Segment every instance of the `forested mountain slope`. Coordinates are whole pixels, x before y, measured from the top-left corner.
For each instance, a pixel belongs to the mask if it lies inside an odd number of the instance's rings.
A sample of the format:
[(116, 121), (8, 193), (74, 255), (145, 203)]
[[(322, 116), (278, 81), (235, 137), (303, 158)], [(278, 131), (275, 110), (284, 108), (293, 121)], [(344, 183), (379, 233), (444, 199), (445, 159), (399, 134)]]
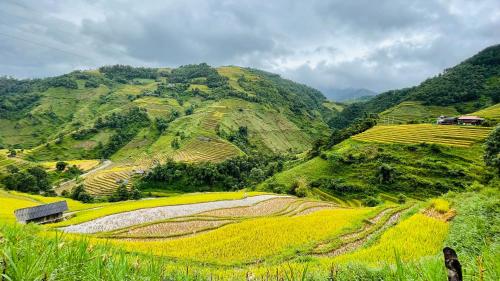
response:
[[(427, 79), (418, 86), (397, 90), (388, 91), (377, 96), (364, 103), (356, 103), (349, 106), (330, 123), (332, 127), (341, 128), (348, 126), (351, 122), (367, 113), (380, 113), (386, 111), (393, 111), (392, 107), (396, 106), (403, 102), (413, 102), (419, 106), (418, 113), (403, 121), (425, 121), (431, 117), (436, 117), (436, 112), (449, 113), (458, 113), (463, 114), (473, 112), (500, 102), (500, 45), (496, 45), (487, 48), (456, 66), (445, 70), (437, 76)], [(381, 114), (387, 116), (393, 117), (389, 114)]]

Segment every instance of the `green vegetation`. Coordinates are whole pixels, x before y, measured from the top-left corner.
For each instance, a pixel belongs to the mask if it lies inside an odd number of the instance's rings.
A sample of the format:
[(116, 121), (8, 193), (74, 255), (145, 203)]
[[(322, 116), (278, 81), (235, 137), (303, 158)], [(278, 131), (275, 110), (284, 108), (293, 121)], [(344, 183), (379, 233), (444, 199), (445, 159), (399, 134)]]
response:
[(384, 111), (380, 113), (380, 124), (397, 124), (420, 123), (435, 123), (437, 117), (444, 115), (445, 116), (458, 116), (459, 114), (454, 107), (441, 106), (427, 105), (423, 105), (422, 102), (413, 102), (407, 101), (399, 104)]
[(486, 146), (485, 152), (484, 159), (487, 165), (492, 167), (497, 170), (497, 171), (500, 175), (500, 126), (497, 126), (491, 133), (488, 137), (486, 141), (485, 148)]
[[(293, 182), (300, 178), (304, 178), (311, 189), (317, 189), (337, 197), (352, 199), (367, 199), (371, 196), (375, 197), (384, 192), (393, 194), (402, 192), (419, 198), (433, 196), (452, 190), (457, 191), (463, 191), (475, 181), (488, 182), (493, 175), (484, 166), (482, 158), (482, 149), (481, 145), (464, 148), (442, 146), (423, 143), (419, 145), (387, 144), (362, 142), (349, 139), (328, 150), (322, 151), (320, 156), (277, 174), (258, 186), (257, 189), (271, 190), (276, 192), (281, 189), (293, 194)], [(328, 200), (325, 196), (320, 198)]]
[[(339, 115), (332, 119), (331, 126), (337, 128), (347, 127), (352, 122), (368, 113), (381, 113), (392, 117), (391, 112), (402, 121), (425, 121), (429, 114), (440, 112), (446, 107), (448, 113), (453, 113), (455, 110), (460, 113), (469, 113), (500, 102), (498, 93), (500, 89), (500, 45), (496, 45), (487, 48), (456, 66), (446, 70), (437, 76), (426, 80), (418, 86), (399, 90), (393, 90), (380, 94), (364, 103), (355, 103), (346, 107)], [(408, 101), (417, 102), (425, 107), (420, 106), (409, 111), (410, 117), (405, 113), (401, 119), (398, 113), (398, 104)], [(400, 107), (405, 107), (403, 103)], [(415, 116), (418, 120), (413, 120)], [(443, 113), (439, 113), (436, 117)]]
[(169, 160), (163, 164), (155, 166), (144, 178), (141, 183), (141, 188), (146, 189), (153, 187), (157, 189), (166, 189), (185, 192), (201, 191), (236, 190), (251, 186), (262, 181), (278, 172), (282, 171), (285, 158), (281, 156), (272, 155), (268, 156), (264, 155), (257, 155), (253, 156), (242, 156), (229, 159), (219, 163), (215, 163), (206, 162), (195, 164), (176, 162)]

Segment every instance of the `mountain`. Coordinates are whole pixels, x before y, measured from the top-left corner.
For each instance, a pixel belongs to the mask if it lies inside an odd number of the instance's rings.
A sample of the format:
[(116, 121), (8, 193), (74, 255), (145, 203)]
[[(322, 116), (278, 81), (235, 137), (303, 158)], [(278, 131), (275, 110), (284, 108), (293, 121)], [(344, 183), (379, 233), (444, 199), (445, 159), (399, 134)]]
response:
[(331, 88), (322, 91), (327, 98), (332, 101), (347, 103), (351, 103), (359, 99), (366, 100), (374, 96), (378, 94), (373, 91), (367, 89), (359, 88), (345, 88), (341, 89), (337, 88)]
[(5, 77), (0, 79), (0, 145), (5, 148), (20, 149), (16, 157), (36, 164), (45, 161), (64, 161), (88, 159), (110, 159), (113, 164), (85, 181), (85, 185), (108, 186), (111, 192), (122, 180), (127, 181), (135, 170), (143, 170), (170, 159), (188, 163), (207, 162), (217, 163), (240, 155), (301, 153), (309, 149), (315, 140), (326, 136), (331, 132), (326, 122), (337, 114), (341, 107), (328, 101), (319, 91), (307, 86), (283, 79), (278, 75), (254, 69), (231, 66), (214, 68), (206, 64), (196, 64), (172, 69), (162, 68), (141, 68), (119, 65), (102, 67), (96, 70), (76, 71), (65, 75), (43, 79), (19, 80)]
[(444, 71), (438, 75), (424, 81), (420, 85), (408, 88), (388, 91), (380, 94), (366, 102), (353, 104), (349, 106), (330, 122), (332, 127), (343, 128), (347, 126), (354, 120), (363, 116), (367, 113), (382, 113), (403, 102), (413, 102), (420, 106), (419, 113), (404, 121), (418, 122), (437, 117), (436, 114), (454, 112), (461, 114), (473, 112), (500, 102), (500, 45), (494, 45), (483, 50), (477, 54), (457, 65)]
[[(375, 197), (387, 199), (387, 194), (396, 194), (400, 192), (416, 198), (423, 198), (444, 193), (448, 191), (463, 191), (478, 182), (488, 183), (494, 176), (494, 171), (484, 163), (484, 141), (493, 130), (492, 125), (499, 121), (500, 111), (499, 103), (500, 95), (500, 44), (485, 49), (472, 57), (415, 87), (390, 91), (378, 95), (366, 102), (356, 103), (347, 106), (336, 116), (332, 119), (330, 125), (336, 129), (326, 141), (320, 143), (311, 151), (309, 160), (301, 162), (287, 170), (277, 173), (258, 186), (262, 190), (293, 193), (298, 186), (308, 186), (310, 192), (326, 200), (346, 200), (347, 204), (356, 205), (359, 200), (371, 205)], [(441, 115), (456, 116), (460, 114), (478, 115), (487, 119), (486, 126), (434, 126), (435, 118)]]

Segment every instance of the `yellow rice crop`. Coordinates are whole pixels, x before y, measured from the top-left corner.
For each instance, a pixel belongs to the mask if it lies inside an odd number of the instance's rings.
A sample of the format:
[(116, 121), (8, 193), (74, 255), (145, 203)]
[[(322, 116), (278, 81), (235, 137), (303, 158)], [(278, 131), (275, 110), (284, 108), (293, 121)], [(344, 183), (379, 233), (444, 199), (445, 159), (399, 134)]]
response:
[[(87, 171), (99, 165), (99, 160), (71, 160), (67, 161), (63, 161), (69, 164), (71, 166), (75, 165), (80, 169), (84, 171)], [(52, 161), (48, 162), (44, 162), (40, 164), (45, 168), (53, 170), (56, 168), (56, 163), (58, 162)]]
[(431, 207), (433, 208), (440, 213), (445, 213), (449, 211), (450, 207), (450, 203), (447, 201), (443, 199), (438, 198), (436, 199), (432, 199), (431, 202)]
[(226, 264), (242, 263), (260, 260), (273, 256), (290, 256), (301, 250), (308, 250), (320, 242), (338, 235), (348, 228), (360, 226), (362, 220), (370, 214), (373, 209), (367, 208), (347, 209), (325, 210), (302, 216), (290, 217), (259, 218), (225, 226), (216, 230), (191, 237), (167, 241), (139, 242), (132, 242), (114, 241), (113, 243), (121, 244), (131, 251), (151, 252), (155, 254), (190, 260)]
[(352, 139), (369, 142), (392, 143), (413, 144), (424, 143), (431, 143), (454, 146), (461, 147), (469, 147), (474, 143), (485, 139), (491, 130), (491, 128), (479, 127), (449, 126), (441, 125), (419, 124), (411, 125), (398, 125), (376, 126), (364, 132), (353, 137)]
[(68, 220), (54, 224), (52, 225), (58, 227), (81, 223), (112, 214), (136, 210), (138, 209), (149, 208), (172, 205), (190, 204), (222, 200), (242, 199), (246, 196), (254, 196), (266, 193), (262, 192), (215, 192), (211, 193), (202, 193), (188, 194), (179, 196), (135, 201), (127, 201), (109, 204), (102, 207), (90, 210), (86, 210), (76, 213), (74, 217)]
[(14, 211), (17, 209), (35, 206), (39, 204), (34, 201), (27, 198), (16, 196), (11, 195), (6, 192), (0, 191), (0, 222), (11, 222), (15, 221)]
[(324, 264), (354, 262), (360, 262), (375, 265), (385, 263), (394, 263), (396, 260), (396, 252), (403, 261), (417, 260), (422, 257), (433, 255), (439, 252), (446, 237), (449, 227), (447, 223), (421, 214), (416, 214), (390, 229), (385, 232), (377, 243), (371, 246), (352, 253), (328, 259), (323, 259)]

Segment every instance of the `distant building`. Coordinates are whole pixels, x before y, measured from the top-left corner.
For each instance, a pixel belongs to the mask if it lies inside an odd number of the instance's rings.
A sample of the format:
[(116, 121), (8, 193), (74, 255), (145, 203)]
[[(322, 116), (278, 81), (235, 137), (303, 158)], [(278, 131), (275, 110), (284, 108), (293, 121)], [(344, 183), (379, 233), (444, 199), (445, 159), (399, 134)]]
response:
[(437, 124), (440, 125), (453, 125), (458, 123), (458, 118), (456, 117), (449, 117), (441, 115), (437, 120)]
[(484, 119), (477, 116), (460, 116), (458, 119), (458, 124), (463, 125), (481, 125), (484, 121)]
[(56, 222), (62, 220), (63, 216), (63, 212), (68, 210), (67, 201), (60, 201), (54, 203), (46, 204), (33, 207), (18, 209), (14, 211), (15, 215), (18, 222), (24, 223), (28, 223), (32, 222), (41, 224), (45, 223)]

